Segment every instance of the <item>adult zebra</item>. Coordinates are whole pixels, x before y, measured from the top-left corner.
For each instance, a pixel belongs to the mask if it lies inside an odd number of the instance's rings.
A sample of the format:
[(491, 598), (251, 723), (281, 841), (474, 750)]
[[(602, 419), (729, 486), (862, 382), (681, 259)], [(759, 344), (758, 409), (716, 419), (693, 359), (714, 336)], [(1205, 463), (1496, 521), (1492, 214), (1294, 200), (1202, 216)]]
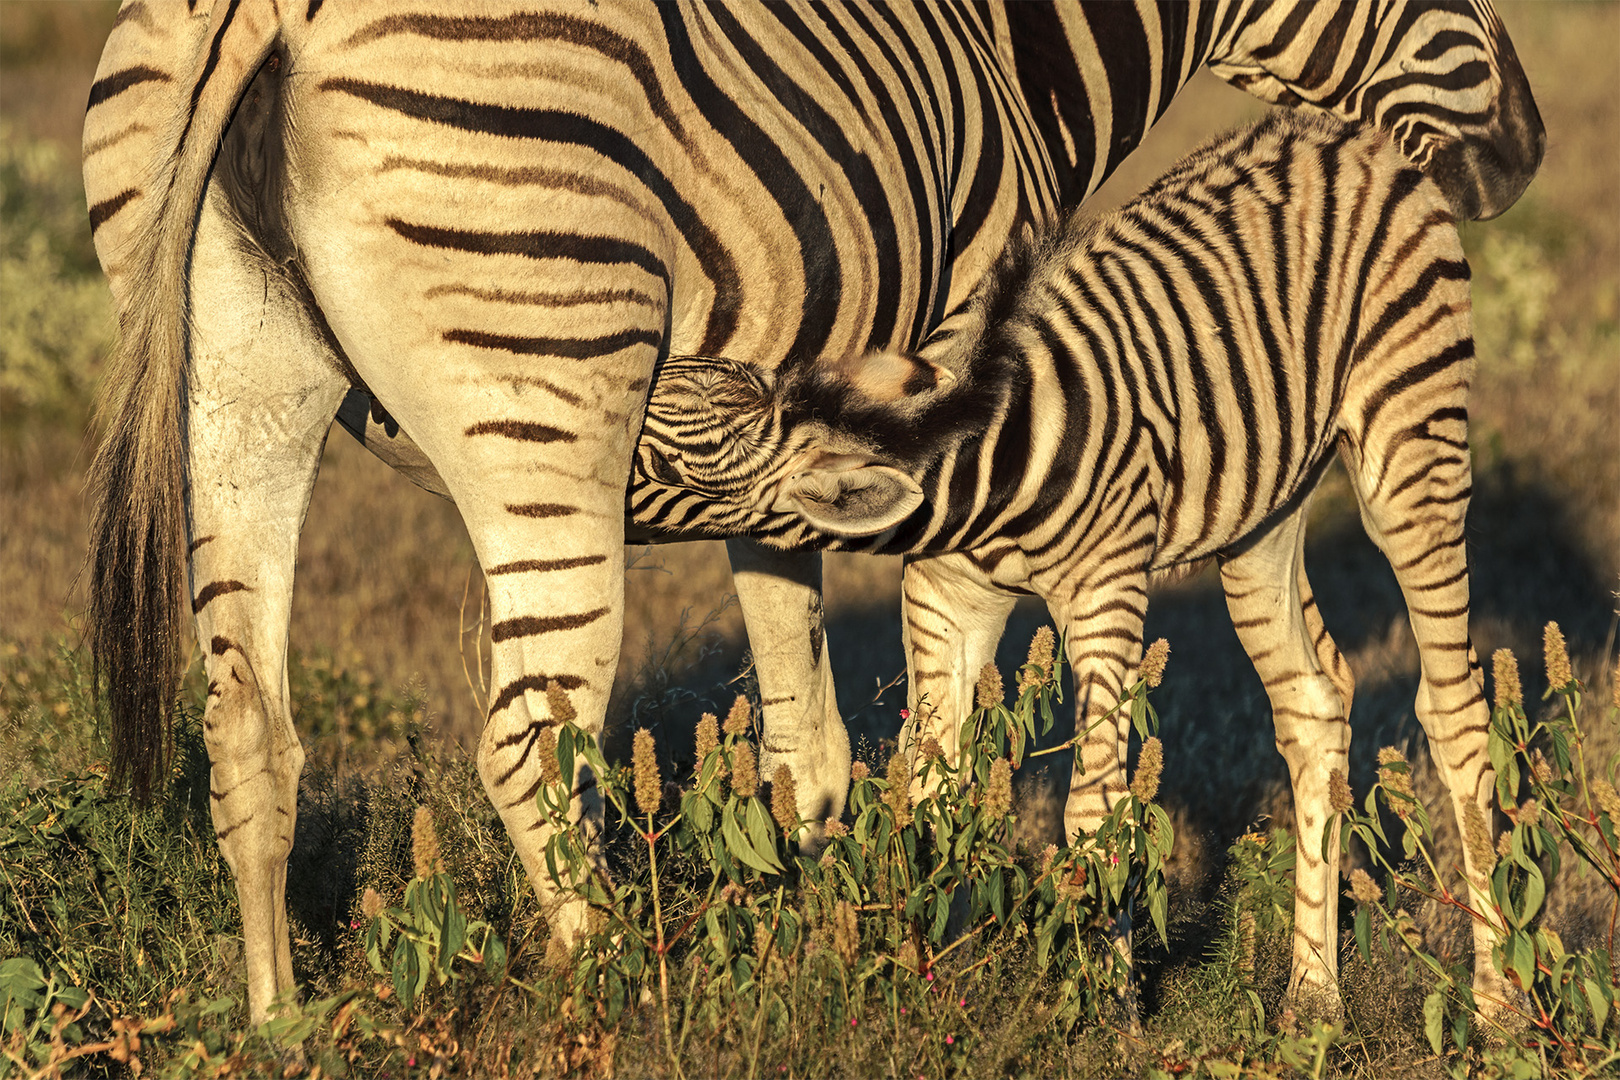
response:
[[(107, 380), (108, 436), (96, 460), (91, 639), (109, 698), (116, 765), (143, 791), (158, 771), (186, 603), (205, 647), (214, 823), (241, 897), (253, 1019), (292, 981), (282, 894), (302, 755), (286, 704), (284, 666), (295, 546), (327, 426), (354, 386), (384, 404), (421, 463), (458, 503), (491, 586), (496, 695), (478, 758), (483, 778), (544, 901), (533, 745), (560, 687), (587, 729), (599, 728), (621, 635), (624, 490), (650, 378), (665, 357), (729, 354), (777, 370), (917, 341), (959, 319), (965, 297), (1014, 229), (1093, 189), (1201, 62), (1260, 94), (1377, 120), (1438, 177), (1464, 212), (1494, 213), (1514, 200), (1540, 160), (1541, 125), (1502, 26), (1486, 5), (1342, 7), (1236, 2), (1183, 7), (740, 7), (494, 5), (456, 15), (379, 3), (130, 0), (121, 11), (91, 95), (84, 142), (91, 223), (120, 308), (122, 337)], [(737, 579), (761, 668), (769, 746), (787, 747), (805, 800), (841, 801), (846, 757), (818, 625), (803, 633), (817, 575), (804, 562), (753, 554)], [(551, 912), (565, 934), (581, 912)], [(595, 802), (582, 774), (581, 812)]]
[[(773, 375), (740, 363), (671, 364), (655, 384), (631, 489), (638, 504), (677, 499), (709, 507), (709, 528), (766, 537), (773, 544), (940, 556), (957, 608), (991, 615), (989, 632), (962, 635), (987, 660), (1016, 593), (1043, 597), (1064, 634), (1077, 688), (1076, 728), (1095, 732), (1082, 742), (1064, 820), (1069, 832), (1095, 827), (1124, 792), (1128, 716), (1109, 717), (1136, 679), (1150, 572), (1216, 557), (1237, 634), (1265, 684), (1296, 799), (1298, 858), (1291, 991), (1337, 1000), (1338, 848), (1331, 787), (1347, 784), (1353, 678), (1317, 613), (1301, 557), (1309, 497), (1336, 453), (1345, 460), (1368, 533), (1389, 561), (1403, 592), (1422, 660), (1416, 709), (1465, 837), (1487, 829), (1496, 779), (1486, 752), (1489, 713), (1468, 635), (1469, 587), (1463, 528), (1471, 487), (1466, 404), (1474, 363), (1468, 267), (1446, 198), (1378, 132), (1303, 113), (1277, 112), (1198, 151), (1121, 210), (1090, 223), (1073, 216), (1033, 244), (1019, 243), (987, 277), (956, 337), (915, 354), (872, 354), (835, 371), (808, 367)], [(1491, 961), (1493, 928), (1476, 920), (1474, 990), (1482, 1011), (1506, 1004), (1506, 987)], [(964, 711), (914, 713), (915, 737), (931, 736), (955, 762)], [(1470, 841), (1463, 865), (1472, 896), (1488, 896), (1491, 871)], [(918, 671), (922, 690), (951, 690), (949, 676)]]

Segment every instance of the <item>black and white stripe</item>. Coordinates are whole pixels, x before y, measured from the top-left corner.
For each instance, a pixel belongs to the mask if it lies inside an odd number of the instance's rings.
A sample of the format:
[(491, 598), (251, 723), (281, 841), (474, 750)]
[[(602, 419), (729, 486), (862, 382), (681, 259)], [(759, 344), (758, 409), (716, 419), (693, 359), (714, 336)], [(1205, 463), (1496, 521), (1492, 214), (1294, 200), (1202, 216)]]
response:
[[(965, 328), (971, 291), (1017, 230), (1092, 192), (1202, 64), (1262, 95), (1382, 123), (1443, 186), (1460, 213), (1488, 215), (1512, 202), (1540, 162), (1542, 131), (1510, 45), (1488, 6), (1359, 4), (1343, 16), (1311, 3), (664, 5), (497, 2), (457, 10), (376, 2), (276, 4), (266, 0), (127, 0), (106, 48), (85, 123), (85, 179), (95, 240), (121, 312), (121, 346), (108, 367), (108, 439), (96, 461), (91, 638), (108, 693), (116, 765), (142, 789), (162, 772), (163, 736), (188, 602), (208, 651), (216, 823), (242, 892), (254, 1020), (291, 978), (280, 889), (301, 756), (280, 685), (296, 539), (327, 425), (335, 413), (413, 480), (456, 499), (488, 575), (498, 629), (494, 703), (479, 761), (526, 865), (545, 894), (533, 750), (560, 687), (589, 731), (599, 727), (621, 632), (625, 488), (654, 372), (687, 357), (733, 357), (779, 379), (876, 350), (906, 350)], [(795, 769), (806, 814), (819, 817), (842, 806), (846, 750), (820, 638), (804, 638), (806, 604), (819, 604), (815, 565), (757, 554), (737, 581), (761, 666), (769, 741)], [(630, 504), (631, 527), (668, 536), (701, 526), (681, 506)], [(881, 495), (917, 496), (895, 471), (839, 512), (861, 517)]]
[[(745, 367), (676, 373), (656, 386), (636, 475), (643, 499), (676, 478), (681, 496), (712, 502), (711, 519), (786, 546), (835, 546), (922, 556), (907, 587), (913, 703), (925, 732), (954, 748), (974, 669), (952, 662), (972, 628), (936, 629), (996, 606), (963, 594), (1029, 592), (1045, 598), (1065, 636), (1079, 689), (1077, 724), (1099, 724), (1134, 679), (1151, 573), (1216, 556), (1236, 628), (1267, 687), (1300, 812), (1294, 986), (1335, 993), (1337, 858), (1321, 859), (1330, 772), (1347, 772), (1352, 677), (1317, 614), (1301, 559), (1306, 504), (1335, 451), (1346, 463), (1370, 534), (1387, 556), (1405, 594), (1424, 669), (1417, 708), (1461, 816), (1470, 804), (1489, 810), (1493, 777), (1484, 751), (1488, 715), (1468, 638), (1468, 583), (1463, 524), (1471, 490), (1466, 401), (1474, 360), (1468, 277), (1452, 205), (1382, 134), (1296, 113), (1280, 113), (1201, 149), (1121, 210), (1091, 223), (1072, 216), (1032, 244), (1018, 244), (986, 282), (950, 345), (916, 355), (884, 354), (771, 382)], [(1125, 719), (1084, 743), (1065, 815), (1070, 832), (1095, 825), (1124, 791)], [(863, 495), (862, 469), (900, 470), (923, 495), (888, 514)], [(834, 536), (818, 518), (854, 489), (865, 523)], [(1483, 927), (1476, 986), (1498, 995)], [(1491, 869), (1468, 863), (1469, 883), (1482, 887)], [(701, 453), (689, 454), (667, 437), (695, 437)], [(709, 453), (714, 432), (726, 432), (725, 454)]]

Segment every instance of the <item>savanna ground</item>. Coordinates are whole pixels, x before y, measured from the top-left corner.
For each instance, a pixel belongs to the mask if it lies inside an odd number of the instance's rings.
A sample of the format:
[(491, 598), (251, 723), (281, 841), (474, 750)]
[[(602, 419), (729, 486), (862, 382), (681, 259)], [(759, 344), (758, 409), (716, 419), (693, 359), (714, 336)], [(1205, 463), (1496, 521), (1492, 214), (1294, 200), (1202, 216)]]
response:
[[(1620, 554), (1620, 4), (1500, 4), (1548, 127), (1548, 158), (1528, 194), (1502, 218), (1463, 230), (1474, 273), (1479, 371), (1471, 406), (1476, 488), (1469, 524), (1474, 640), (1481, 657), (1507, 646), (1525, 660), (1526, 700), (1539, 702), (1541, 626), (1555, 619), (1567, 637), (1576, 675), (1606, 704), (1612, 692)], [(397, 894), (409, 876), (402, 838), (414, 803), (432, 803), (461, 887), (513, 941), (524, 938), (533, 908), (465, 757), (479, 735), (479, 573), (455, 510), (393, 474), (338, 430), (329, 443), (301, 544), (292, 627), (295, 714), (311, 756), (289, 891), (298, 930), (295, 961), (311, 994), (332, 992), (366, 970), (350, 927), (367, 884)], [(7, 808), (65, 778), (88, 776), (105, 754), (86, 699), (78, 642), (85, 600), (78, 576), (85, 548), (84, 470), (93, 446), (89, 405), (112, 320), (87, 233), (76, 165), (81, 110), (114, 6), (107, 3), (0, 3), (0, 423), (0, 767)], [(1161, 1060), (1213, 1071), (1224, 1056), (1262, 1070), (1221, 1024), (1229, 1004), (1200, 997), (1234, 888), (1227, 851), (1243, 833), (1292, 821), (1285, 768), (1273, 749), (1265, 694), (1240, 649), (1214, 577), (1208, 572), (1156, 593), (1146, 631), (1172, 644), (1170, 671), (1157, 695), (1166, 760), (1159, 798), (1175, 822), (1169, 950), (1148, 948), (1142, 989), (1147, 1033), (1136, 1043), (1103, 1030), (1055, 1037), (985, 1006), (952, 1020), (978, 1033), (973, 1051), (929, 1059), (931, 1069), (964, 1075), (1138, 1072)], [(174, 987), (241, 1001), (228, 872), (179, 807), (154, 824), (116, 826), (127, 864), (57, 884), (62, 932), (87, 934), (79, 955), (109, 1009), (154, 1013)], [(746, 644), (720, 545), (690, 544), (628, 553), (627, 635), (608, 720), (610, 756), (627, 753), (629, 731), (645, 725), (657, 735), (666, 771), (689, 761), (693, 722), (749, 687)], [(1352, 787), (1368, 790), (1378, 747), (1403, 747), (1414, 762), (1418, 791), (1438, 812), (1440, 791), (1412, 710), (1419, 665), (1394, 576), (1361, 531), (1349, 485), (1334, 471), (1314, 505), (1306, 556), (1324, 619), (1356, 672)], [(904, 696), (898, 615), (899, 560), (833, 555), (826, 560), (828, 635), (843, 710), (868, 761), (897, 733)], [(1347, 967), (1348, 1029), (1321, 1067), (1342, 1075), (1443, 1075), (1450, 1066), (1423, 1041), (1422, 985)], [(1092, 206), (1117, 204), (1209, 133), (1259, 114), (1259, 104), (1201, 74)], [(774, 1057), (715, 1056), (714, 1069), (739, 1072), (768, 1059), (790, 1074), (894, 1072), (892, 1034), (862, 1028), (832, 1048), (772, 1042)], [(614, 1048), (558, 1049), (570, 1030), (560, 1019), (528, 1042), (542, 1074), (569, 1068), (637, 1074), (665, 1069), (650, 1019), (625, 1023)], [(1547, 919), (1573, 948), (1609, 933), (1610, 906), (1590, 880), (1564, 875), (1549, 893)], [(1037, 845), (1057, 838), (1066, 767), (1017, 777), (1018, 831)], [(1, 844), (0, 867), (17, 902), (0, 906), (0, 960), (27, 937), (26, 868)], [(1413, 913), (1434, 952), (1463, 956), (1466, 929), (1424, 904)], [(997, 660), (1013, 670), (1045, 611), (1019, 607)], [(165, 879), (168, 891), (142, 899), (92, 882)], [(1600, 762), (1620, 746), (1612, 714), (1591, 735)], [(1274, 1006), (1286, 973), (1257, 968), (1262, 997)], [(1437, 814), (1446, 862), (1459, 851), (1448, 813)], [(142, 939), (128, 928), (137, 909), (163, 932)], [(129, 876), (137, 847), (150, 847), (144, 878)]]

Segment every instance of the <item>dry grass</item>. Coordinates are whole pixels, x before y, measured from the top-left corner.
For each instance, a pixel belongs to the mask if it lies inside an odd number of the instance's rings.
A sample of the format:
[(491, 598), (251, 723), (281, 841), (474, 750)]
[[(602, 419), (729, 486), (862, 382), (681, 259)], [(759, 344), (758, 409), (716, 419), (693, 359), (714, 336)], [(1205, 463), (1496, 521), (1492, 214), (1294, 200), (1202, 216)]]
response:
[[(1477, 494), (1470, 522), (1476, 641), (1481, 654), (1509, 644), (1526, 660), (1527, 692), (1539, 695), (1536, 655), (1542, 622), (1556, 618), (1569, 636), (1580, 674), (1604, 689), (1612, 666), (1616, 576), (1620, 571), (1620, 154), (1620, 73), (1611, 44), (1620, 39), (1620, 4), (1500, 4), (1551, 134), (1546, 165), (1524, 200), (1501, 219), (1465, 231), (1480, 287), (1478, 306), (1519, 304), (1518, 322), (1481, 320), (1481, 367), (1474, 400)], [(454, 508), (412, 488), (339, 433), (330, 443), (302, 542), (291, 639), (301, 649), (327, 649), (391, 687), (419, 680), (438, 731), (467, 745), (476, 737), (479, 716), (458, 655), (457, 613), (474, 561)], [(1207, 575), (1159, 594), (1149, 620), (1149, 637), (1166, 636), (1176, 650), (1161, 697), (1168, 761), (1163, 791), (1188, 844), (1180, 858), (1192, 882), (1207, 879), (1213, 854), (1262, 814), (1289, 819), (1285, 770), (1271, 743), (1266, 700), (1232, 633), (1218, 589)], [(82, 419), (46, 426), (11, 415), (0, 446), (0, 633), (32, 646), (68, 631), (85, 600), (71, 589), (84, 551)], [(1412, 711), (1418, 664), (1393, 575), (1361, 534), (1344, 477), (1334, 475), (1318, 500), (1308, 558), (1325, 619), (1357, 672), (1355, 780), (1365, 790), (1372, 754), (1381, 744), (1422, 745)], [(690, 695), (719, 698), (744, 664), (740, 614), (723, 606), (731, 585), (719, 544), (690, 544), (658, 550), (628, 575), (626, 640), (612, 718)], [(79, 115), (111, 4), (0, 4), (0, 113), (27, 133), (76, 145)], [(826, 569), (831, 649), (846, 715), (871, 701), (873, 686), (900, 671), (897, 561), (833, 555)], [(1099, 207), (1127, 196), (1204, 135), (1257, 113), (1254, 101), (1203, 74), (1098, 199)], [(901, 693), (890, 692), (886, 706), (863, 711), (859, 729), (871, 741), (894, 734)], [(1014, 665), (1043, 612), (1020, 606), (999, 660)], [(1032, 818), (1055, 820), (1026, 784)], [(1527, 298), (1514, 291), (1538, 279), (1554, 286)]]

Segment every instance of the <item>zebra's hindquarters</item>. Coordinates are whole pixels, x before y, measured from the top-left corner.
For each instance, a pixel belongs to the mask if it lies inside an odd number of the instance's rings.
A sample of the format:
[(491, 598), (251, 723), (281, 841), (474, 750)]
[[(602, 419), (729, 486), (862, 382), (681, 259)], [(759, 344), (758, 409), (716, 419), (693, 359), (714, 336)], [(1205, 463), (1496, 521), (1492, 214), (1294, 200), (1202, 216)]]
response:
[[(299, 133), (289, 141), (288, 169), (302, 180), (287, 212), (311, 294), (354, 370), (429, 460), (460, 510), (488, 584), (492, 623), (492, 701), (477, 757), (481, 777), (563, 943), (583, 928), (584, 906), (550, 882), (544, 851), (553, 831), (536, 799), (546, 768), (543, 732), (571, 719), (593, 736), (601, 730), (623, 635), (624, 492), (653, 372), (666, 340), (679, 237), (643, 174), (604, 162), (599, 147), (569, 141), (572, 118), (559, 107), (567, 86), (538, 79), (526, 84), (522, 137), (500, 123), (520, 106), (487, 107), (441, 100), (431, 108), (381, 82), (352, 75), (292, 82), (290, 110), (299, 117)], [(571, 781), (575, 816), (600, 817), (600, 798), (582, 758)], [(363, 144), (344, 134), (364, 130)]]

